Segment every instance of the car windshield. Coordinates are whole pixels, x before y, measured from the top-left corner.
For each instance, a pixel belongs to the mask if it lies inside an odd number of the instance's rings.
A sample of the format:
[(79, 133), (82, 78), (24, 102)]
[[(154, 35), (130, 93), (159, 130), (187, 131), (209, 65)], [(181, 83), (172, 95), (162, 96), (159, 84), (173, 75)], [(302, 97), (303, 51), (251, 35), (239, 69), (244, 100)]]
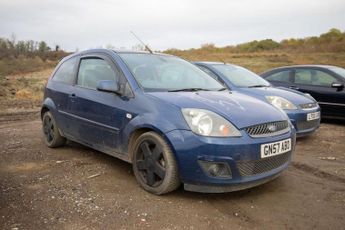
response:
[(179, 91), (218, 90), (222, 90), (224, 87), (217, 81), (192, 64), (182, 59), (173, 56), (141, 53), (120, 53), (119, 55), (124, 61), (138, 82), (146, 92), (163, 91)]
[(234, 66), (221, 64), (212, 65), (213, 69), (214, 68), (222, 74), (234, 85), (238, 87), (263, 87), (270, 86), (270, 83), (269, 83), (265, 80), (256, 74), (244, 68), (238, 66)]
[(333, 67), (329, 69), (333, 71), (336, 73), (341, 76), (341, 77), (345, 79), (345, 69), (343, 68), (337, 67)]

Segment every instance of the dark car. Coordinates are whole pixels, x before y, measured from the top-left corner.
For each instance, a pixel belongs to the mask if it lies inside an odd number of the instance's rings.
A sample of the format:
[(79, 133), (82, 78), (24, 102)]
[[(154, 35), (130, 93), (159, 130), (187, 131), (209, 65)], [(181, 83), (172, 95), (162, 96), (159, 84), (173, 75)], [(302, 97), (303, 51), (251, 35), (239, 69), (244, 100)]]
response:
[(269, 104), (237, 92), (230, 92), (217, 81), (192, 64), (175, 56), (154, 53), (117, 51), (98, 49), (73, 54), (63, 59), (57, 67), (47, 84), (41, 112), (45, 142), (50, 147), (57, 147), (63, 145), (67, 139), (77, 142), (132, 163), (134, 173), (139, 184), (146, 190), (155, 194), (164, 194), (177, 188), (182, 182), (186, 190), (205, 192), (222, 192), (242, 189), (259, 185), (275, 178), (289, 165), (295, 144), (295, 130), (285, 113)]
[(197, 66), (214, 78), (218, 80), (232, 91), (236, 91), (252, 96), (265, 102), (269, 103), (286, 112), (292, 123), (295, 127), (298, 137), (311, 134), (318, 129), (320, 122), (320, 108), (315, 100), (309, 96), (297, 91), (280, 87), (274, 87), (268, 82), (256, 74), (242, 67), (236, 65), (216, 62), (194, 62)]
[(344, 87), (345, 83), (345, 69), (340, 67), (324, 65), (299, 65), (295, 66), (290, 66), (273, 69), (261, 74), (262, 77), (276, 86), (281, 86), (307, 93), (314, 97), (321, 107), (322, 117), (327, 118), (338, 118), (345, 119), (345, 91)]

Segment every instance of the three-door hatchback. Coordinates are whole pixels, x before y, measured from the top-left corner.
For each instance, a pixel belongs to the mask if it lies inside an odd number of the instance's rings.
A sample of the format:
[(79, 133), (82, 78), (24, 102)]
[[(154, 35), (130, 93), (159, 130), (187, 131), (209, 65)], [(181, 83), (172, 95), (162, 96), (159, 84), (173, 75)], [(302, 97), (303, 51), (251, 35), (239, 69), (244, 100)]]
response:
[(290, 89), (274, 87), (268, 82), (256, 74), (242, 67), (231, 64), (227, 64), (216, 62), (195, 62), (196, 65), (214, 78), (218, 80), (225, 85), (231, 90), (240, 92), (262, 100), (271, 104), (285, 111), (296, 129), (297, 137), (304, 136), (311, 134), (319, 128), (320, 122), (320, 108), (317, 102), (309, 95)]
[(177, 57), (163, 54), (155, 54), (143, 52), (121, 52), (100, 49), (86, 51), (70, 55), (62, 60), (56, 68), (47, 84), (41, 114), (46, 144), (50, 147), (57, 147), (63, 145), (67, 139), (77, 142), (132, 163), (133, 170), (138, 183), (146, 190), (155, 194), (163, 194), (176, 189), (183, 182), (185, 190), (204, 192), (223, 192), (249, 188), (266, 182), (274, 178), (288, 166), (295, 144), (295, 131), (286, 114), (269, 104), (241, 93), (228, 91), (217, 81), (192, 64)]

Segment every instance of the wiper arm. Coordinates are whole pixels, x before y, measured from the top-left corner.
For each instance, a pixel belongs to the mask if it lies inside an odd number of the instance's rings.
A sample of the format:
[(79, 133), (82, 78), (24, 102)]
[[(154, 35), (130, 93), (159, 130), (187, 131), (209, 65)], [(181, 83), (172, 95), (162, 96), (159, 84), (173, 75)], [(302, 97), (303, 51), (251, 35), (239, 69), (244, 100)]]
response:
[(209, 89), (199, 88), (181, 88), (183, 89), (168, 90), (168, 92), (178, 92), (183, 91), (187, 92), (200, 91), (210, 91)]
[(255, 88), (264, 87), (268, 87), (268, 85), (251, 85), (253, 86), (248, 86), (248, 88)]
[(221, 88), (216, 91), (223, 91), (228, 89), (225, 87), (223, 88)]

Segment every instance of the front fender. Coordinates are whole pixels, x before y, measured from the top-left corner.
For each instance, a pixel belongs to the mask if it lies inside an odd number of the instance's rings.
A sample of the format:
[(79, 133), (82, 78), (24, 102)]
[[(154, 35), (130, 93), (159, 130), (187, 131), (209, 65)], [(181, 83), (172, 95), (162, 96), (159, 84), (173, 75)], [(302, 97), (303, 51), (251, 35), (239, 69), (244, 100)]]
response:
[[(183, 127), (182, 129), (190, 130), (183, 118), (181, 113), (177, 113), (180, 115), (177, 115), (175, 113), (171, 112), (169, 117), (158, 114), (147, 113), (139, 115), (134, 118), (128, 123), (123, 131), (122, 136), (123, 137), (122, 142), (124, 147), (123, 151), (129, 153), (130, 148), (129, 143), (130, 145), (130, 139), (135, 132), (141, 130), (150, 130), (155, 132), (161, 135), (168, 143), (173, 150), (170, 142), (166, 136), (166, 133), (173, 131), (171, 130), (181, 129), (181, 125)], [(171, 114), (175, 114), (174, 116)]]

